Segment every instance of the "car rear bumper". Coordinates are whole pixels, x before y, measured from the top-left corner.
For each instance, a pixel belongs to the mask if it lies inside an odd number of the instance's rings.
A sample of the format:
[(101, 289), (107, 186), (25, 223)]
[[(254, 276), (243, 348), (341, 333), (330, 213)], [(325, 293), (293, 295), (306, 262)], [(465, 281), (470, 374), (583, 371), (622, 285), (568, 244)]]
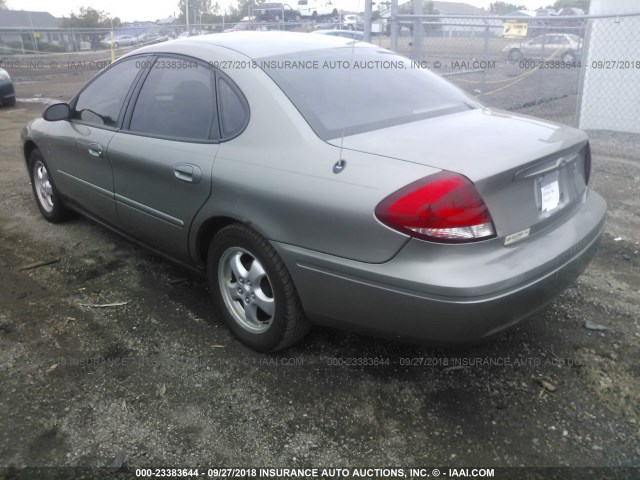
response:
[(502, 239), (464, 245), (440, 245), (411, 239), (392, 260), (381, 264), (368, 264), (323, 254), (280, 243), (273, 244), (286, 263), (297, 287), (302, 304), (310, 319), (315, 323), (363, 331), (370, 334), (411, 341), (445, 344), (474, 342), (491, 336), (521, 321), (551, 301), (574, 281), (584, 270), (593, 256), (605, 225), (606, 203), (598, 194), (588, 189), (580, 203), (564, 216), (551, 228), (539, 235), (505, 247)]

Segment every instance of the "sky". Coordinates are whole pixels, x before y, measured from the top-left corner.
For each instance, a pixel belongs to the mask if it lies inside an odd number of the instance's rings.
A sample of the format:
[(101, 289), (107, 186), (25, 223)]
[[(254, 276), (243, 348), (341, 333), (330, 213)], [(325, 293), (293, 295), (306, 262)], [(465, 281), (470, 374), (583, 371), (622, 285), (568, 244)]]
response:
[[(77, 12), (81, 6), (90, 6), (95, 9), (105, 11), (114, 17), (118, 17), (123, 21), (147, 20), (152, 21), (170, 16), (178, 13), (178, 0), (155, 0), (151, 1), (119, 0), (58, 0), (54, 2), (50, 0), (8, 0), (7, 5), (9, 9), (39, 11), (47, 11), (57, 17), (68, 16), (72, 12)], [(364, 0), (332, 0), (336, 6), (345, 10), (364, 11)], [(551, 4), (554, 0), (509, 0), (513, 3), (525, 5), (531, 10)], [(464, 2), (475, 6), (487, 8), (493, 0), (465, 0)], [(236, 4), (237, 0), (218, 0), (219, 4), (224, 7), (230, 4)], [(297, 0), (285, 0), (284, 3), (288, 3), (295, 7)], [(212, 0), (213, 5), (216, 0)]]

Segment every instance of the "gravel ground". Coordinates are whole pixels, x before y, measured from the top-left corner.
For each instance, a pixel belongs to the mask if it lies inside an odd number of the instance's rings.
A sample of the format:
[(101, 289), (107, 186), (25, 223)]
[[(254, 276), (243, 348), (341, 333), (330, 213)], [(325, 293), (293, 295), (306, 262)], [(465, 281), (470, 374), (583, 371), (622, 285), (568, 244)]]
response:
[[(28, 119), (40, 114), (43, 104), (20, 101), (27, 97), (68, 98), (92, 72), (71, 76), (44, 75), (16, 82), (19, 101), (15, 108), (0, 110), (0, 313), (0, 478), (36, 478), (26, 467), (114, 467), (119, 477), (140, 467), (409, 467), (414, 466), (483, 467), (634, 467), (628, 470), (576, 471), (580, 478), (638, 478), (640, 462), (640, 196), (640, 162), (636, 136), (594, 132), (594, 164), (591, 186), (605, 196), (609, 206), (608, 226), (595, 259), (580, 279), (551, 305), (525, 323), (486, 344), (457, 350), (443, 350), (384, 341), (334, 330), (315, 328), (304, 342), (278, 355), (255, 355), (236, 342), (211, 310), (206, 282), (82, 218), (53, 227), (38, 214), (20, 152), (19, 131)], [(538, 477), (531, 471), (506, 472), (502, 478), (568, 478), (569, 472)], [(68, 472), (52, 469), (36, 475), (66, 477)], [(31, 263), (49, 260), (55, 263), (27, 270)], [(107, 308), (85, 307), (110, 303), (125, 304)]]

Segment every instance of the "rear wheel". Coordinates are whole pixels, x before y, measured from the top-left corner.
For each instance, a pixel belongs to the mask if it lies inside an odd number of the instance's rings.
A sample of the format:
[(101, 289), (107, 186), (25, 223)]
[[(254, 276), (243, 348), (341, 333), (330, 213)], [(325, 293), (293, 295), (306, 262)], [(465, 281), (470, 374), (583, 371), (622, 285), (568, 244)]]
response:
[(565, 52), (562, 56), (561, 60), (565, 63), (569, 63), (570, 64), (575, 62), (576, 60), (576, 55), (572, 52), (568, 51), (570, 52)]
[(217, 315), (222, 318), (236, 337), (252, 349), (263, 352), (270, 352), (284, 349), (299, 340), (308, 332), (310, 325), (304, 314), (292, 280), (284, 264), (269, 242), (252, 229), (243, 224), (233, 224), (221, 230), (215, 237), (210, 245), (207, 263), (209, 282)]
[(51, 223), (58, 223), (65, 220), (68, 215), (68, 211), (61, 202), (52, 179), (50, 175), (50, 171), (41, 153), (38, 149), (34, 149), (31, 153), (29, 158), (30, 174), (33, 192), (39, 209), (44, 218)]
[(509, 51), (508, 60), (514, 63), (519, 62), (522, 58), (522, 54), (520, 50), (518, 49), (513, 49)]
[(274, 18), (273, 16), (275, 22), (281, 21), (280, 20), (280, 16), (276, 14), (275, 16), (274, 14)]

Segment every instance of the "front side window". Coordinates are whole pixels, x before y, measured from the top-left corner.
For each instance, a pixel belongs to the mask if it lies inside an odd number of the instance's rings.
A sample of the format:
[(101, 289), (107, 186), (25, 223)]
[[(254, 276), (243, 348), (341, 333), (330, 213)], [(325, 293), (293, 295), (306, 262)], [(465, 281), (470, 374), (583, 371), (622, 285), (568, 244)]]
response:
[(95, 79), (80, 93), (71, 118), (99, 126), (103, 126), (115, 128), (118, 122), (124, 101), (131, 87), (139, 72), (140, 62), (144, 63), (144, 57), (136, 57), (119, 62), (109, 67)]
[(178, 59), (174, 57), (159, 57), (151, 68), (136, 102), (129, 127), (131, 131), (162, 137), (171, 137), (204, 141), (217, 138), (217, 127), (214, 129), (216, 118), (216, 104), (213, 86), (213, 72), (207, 67), (190, 59)]

